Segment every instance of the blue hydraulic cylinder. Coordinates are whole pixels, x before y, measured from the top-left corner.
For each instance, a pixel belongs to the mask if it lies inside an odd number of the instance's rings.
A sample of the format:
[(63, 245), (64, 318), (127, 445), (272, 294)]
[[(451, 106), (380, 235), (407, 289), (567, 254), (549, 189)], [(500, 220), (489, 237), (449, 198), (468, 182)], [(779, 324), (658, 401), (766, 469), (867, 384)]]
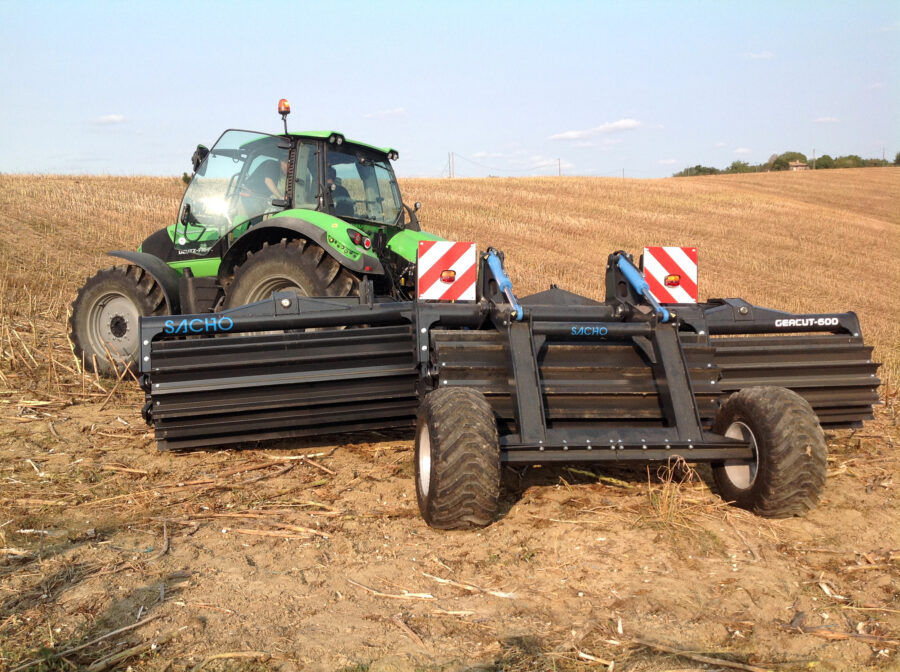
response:
[(487, 254), (487, 263), (496, 281), (501, 292), (503, 292), (513, 308), (515, 312), (514, 316), (517, 321), (523, 320), (523, 312), (516, 299), (512, 291), (512, 285), (511, 281), (503, 269), (501, 261), (495, 250), (491, 248)]

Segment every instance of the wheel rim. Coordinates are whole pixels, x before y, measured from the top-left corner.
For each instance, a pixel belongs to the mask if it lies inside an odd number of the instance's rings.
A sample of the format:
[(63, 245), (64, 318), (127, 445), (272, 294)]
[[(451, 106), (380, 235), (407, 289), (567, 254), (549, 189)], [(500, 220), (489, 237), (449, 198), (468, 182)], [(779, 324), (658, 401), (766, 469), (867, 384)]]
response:
[(116, 362), (131, 361), (137, 351), (139, 337), (138, 322), (140, 314), (132, 300), (126, 295), (116, 292), (107, 292), (96, 301), (91, 308), (88, 318), (88, 335), (91, 350), (96, 353), (98, 357), (105, 358), (107, 350)]
[(752, 431), (745, 423), (735, 421), (726, 430), (725, 437), (747, 441), (752, 449), (753, 457), (751, 462), (741, 461), (725, 462), (724, 467), (725, 474), (734, 487), (741, 490), (749, 489), (755, 481), (758, 469), (758, 449), (756, 440)]
[(265, 279), (250, 291), (247, 298), (246, 303), (250, 303), (267, 299), (276, 291), (287, 291), (292, 290), (301, 296), (309, 296), (306, 290), (294, 280), (286, 276), (272, 276)]
[(422, 423), (418, 430), (418, 434), (416, 439), (417, 451), (418, 479), (419, 488), (423, 496), (427, 497), (430, 489), (431, 461), (430, 434), (426, 424)]

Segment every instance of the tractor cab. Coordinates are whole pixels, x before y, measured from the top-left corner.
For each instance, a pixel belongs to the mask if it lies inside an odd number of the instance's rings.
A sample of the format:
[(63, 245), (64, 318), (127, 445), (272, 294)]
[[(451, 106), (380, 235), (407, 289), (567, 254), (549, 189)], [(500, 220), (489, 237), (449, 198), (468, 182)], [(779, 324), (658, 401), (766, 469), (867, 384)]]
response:
[(196, 172), (184, 195), (172, 236), (172, 242), (179, 256), (206, 256), (215, 249), (221, 254), (220, 241), (227, 239), (226, 248), (252, 226), (276, 213), (288, 210), (317, 211), (360, 224), (375, 226), (403, 226), (404, 209), (390, 159), (398, 157), (395, 151), (346, 141), (340, 133), (317, 132), (276, 136), (244, 130), (227, 130), (207, 153), (198, 148)]

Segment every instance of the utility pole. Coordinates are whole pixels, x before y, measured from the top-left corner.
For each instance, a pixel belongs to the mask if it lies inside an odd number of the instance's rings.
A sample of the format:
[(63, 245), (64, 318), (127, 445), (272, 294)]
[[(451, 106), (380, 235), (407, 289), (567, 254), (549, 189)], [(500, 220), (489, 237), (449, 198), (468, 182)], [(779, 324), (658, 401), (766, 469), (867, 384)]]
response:
[(455, 177), (455, 168), (454, 164), (455, 160), (454, 152), (450, 152), (450, 177), (453, 178)]
[(558, 158), (558, 176), (561, 177), (561, 160), (562, 159)]

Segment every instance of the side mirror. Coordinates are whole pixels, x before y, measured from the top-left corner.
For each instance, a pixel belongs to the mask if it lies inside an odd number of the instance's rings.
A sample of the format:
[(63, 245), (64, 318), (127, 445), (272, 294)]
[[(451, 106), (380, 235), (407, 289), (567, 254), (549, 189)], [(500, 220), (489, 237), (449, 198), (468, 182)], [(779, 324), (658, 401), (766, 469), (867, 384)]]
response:
[(415, 202), (414, 205), (414, 211), (417, 212), (420, 210), (421, 206), (421, 202)]
[(182, 210), (180, 221), (181, 224), (186, 226), (189, 224), (193, 223), (193, 219), (190, 204), (185, 204)]
[(196, 173), (199, 167), (209, 153), (209, 149), (202, 144), (198, 144), (193, 154), (191, 159), (194, 172)]

